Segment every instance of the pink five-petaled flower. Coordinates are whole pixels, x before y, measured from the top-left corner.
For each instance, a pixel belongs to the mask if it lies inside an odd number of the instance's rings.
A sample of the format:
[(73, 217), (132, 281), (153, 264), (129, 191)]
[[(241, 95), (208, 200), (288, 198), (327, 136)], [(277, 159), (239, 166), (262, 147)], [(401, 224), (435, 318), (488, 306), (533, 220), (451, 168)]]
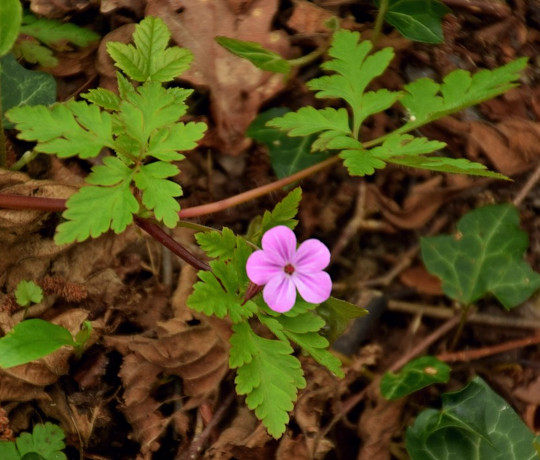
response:
[(329, 298), (332, 287), (332, 282), (330, 276), (322, 270), (329, 265), (330, 253), (327, 247), (321, 241), (314, 239), (306, 240), (296, 249), (297, 242), (294, 232), (286, 226), (277, 226), (264, 233), (262, 240), (262, 249), (251, 254), (247, 261), (246, 267), (247, 275), (252, 282), (258, 285), (264, 285), (263, 298), (270, 308), (277, 312), (287, 312), (294, 306), (296, 299), (296, 288), (304, 300), (310, 303), (321, 303)]

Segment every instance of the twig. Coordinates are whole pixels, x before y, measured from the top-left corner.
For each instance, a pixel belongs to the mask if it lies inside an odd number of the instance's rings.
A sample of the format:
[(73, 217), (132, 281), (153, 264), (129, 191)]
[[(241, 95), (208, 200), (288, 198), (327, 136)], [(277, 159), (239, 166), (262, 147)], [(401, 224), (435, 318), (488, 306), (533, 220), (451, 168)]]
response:
[(177, 454), (176, 459), (179, 460), (196, 460), (200, 455), (203, 452), (204, 446), (207, 442), (215, 427), (221, 422), (229, 408), (235, 399), (236, 395), (233, 391), (226, 398), (219, 409), (215, 413), (211, 421), (200, 434), (193, 439), (188, 450), (182, 454)]
[(520, 191), (514, 199), (513, 202), (514, 206), (518, 207), (522, 202), (531, 190), (536, 184), (540, 179), (540, 162), (536, 169), (531, 175)]
[[(407, 363), (425, 351), (430, 346), (458, 324), (460, 320), (459, 315), (455, 315), (440, 326), (428, 336), (424, 338), (415, 346), (392, 364), (387, 370), (394, 373)], [(323, 438), (336, 423), (357, 405), (374, 386), (379, 384), (379, 380), (377, 377), (361, 391), (345, 401), (342, 405), (341, 409), (326, 426), (318, 433), (313, 446), (317, 446), (318, 442)]]
[(536, 344), (540, 344), (540, 334), (535, 334), (535, 335), (520, 339), (509, 341), (505, 343), (493, 346), (490, 346), (472, 350), (466, 350), (453, 352), (442, 353), (436, 356), (439, 359), (446, 362), (469, 361), (520, 348)]
[(134, 223), (168, 249), (198, 270), (210, 270), (210, 266), (197, 258), (156, 224), (149, 220), (138, 217), (134, 217)]
[[(473, 323), (497, 327), (534, 330), (540, 330), (540, 321), (536, 321), (529, 318), (521, 318), (501, 316), (496, 316), (475, 312), (468, 317), (468, 323)], [(396, 311), (418, 315), (418, 314), (434, 318), (445, 319), (455, 316), (455, 312), (447, 308), (406, 302), (394, 300), (389, 300), (387, 308), (392, 311)]]
[(486, 1), (474, 0), (443, 0), (443, 2), (451, 8), (464, 8), (475, 13), (480, 13), (489, 14), (498, 17), (507, 17), (511, 11), (507, 4), (498, 2), (494, 2), (491, 0)]

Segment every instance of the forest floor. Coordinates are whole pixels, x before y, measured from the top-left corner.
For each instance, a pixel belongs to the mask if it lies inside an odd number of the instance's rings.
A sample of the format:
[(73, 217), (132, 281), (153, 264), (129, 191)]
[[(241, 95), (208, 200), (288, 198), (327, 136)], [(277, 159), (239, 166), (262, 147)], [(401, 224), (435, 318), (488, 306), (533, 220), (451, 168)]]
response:
[[(228, 321), (201, 316), (185, 307), (197, 272), (137, 228), (77, 244), (57, 246), (52, 239), (60, 214), (0, 209), (0, 325), (3, 329), (21, 315), (12, 297), (19, 280), (36, 280), (47, 296), (32, 315), (55, 321), (75, 332), (84, 320), (91, 319), (94, 331), (88, 348), (79, 360), (65, 349), (37, 362), (0, 371), (1, 428), (6, 439), (45, 420), (59, 424), (65, 432), (68, 458), (101, 459), (309, 459), (405, 459), (404, 432), (423, 408), (435, 405), (441, 393), (461, 388), (475, 375), (481, 375), (497, 393), (509, 402), (533, 432), (540, 430), (540, 351), (537, 346), (520, 346), (498, 353), (491, 347), (534, 336), (540, 328), (540, 308), (536, 297), (507, 314), (492, 298), (479, 303), (477, 312), (465, 326), (454, 348), (452, 373), (450, 381), (391, 403), (382, 398), (370, 383), (418, 346), (422, 353), (441, 355), (450, 349), (455, 329), (430, 337), (458, 314), (442, 291), (439, 280), (426, 272), (418, 253), (422, 236), (454, 233), (460, 216), (485, 204), (511, 202), (517, 206), (531, 245), (525, 259), (540, 272), (540, 188), (537, 183), (540, 165), (540, 3), (534, 0), (484, 1), (447, 0), (452, 12), (443, 19), (445, 43), (434, 45), (411, 42), (386, 25), (378, 45), (395, 47), (396, 55), (387, 72), (376, 80), (376, 86), (397, 90), (410, 81), (426, 75), (437, 80), (456, 68), (492, 69), (524, 55), (531, 61), (518, 86), (501, 96), (421, 129), (423, 135), (446, 142), (449, 154), (479, 162), (512, 178), (513, 182), (388, 167), (367, 178), (351, 178), (342, 166), (334, 165), (300, 182), (302, 192), (297, 239), (318, 238), (331, 248), (334, 295), (369, 309), (371, 314), (353, 325), (337, 345), (347, 376), (340, 381), (308, 359), (302, 358), (309, 386), (300, 392), (287, 433), (279, 440), (272, 439), (234, 391), (233, 375), (228, 369)], [(324, 0), (312, 1), (216, 0), (212, 2), (163, 0), (32, 0), (29, 5), (35, 14), (72, 22), (91, 29), (104, 37), (95, 46), (58, 53), (59, 65), (49, 70), (58, 82), (58, 101), (64, 101), (94, 87), (114, 88), (114, 67), (104, 51), (106, 41), (129, 41), (135, 24), (147, 15), (161, 16), (171, 29), (174, 42), (195, 52), (195, 65), (179, 83), (196, 90), (191, 118), (209, 123), (203, 143), (181, 163), (182, 209), (220, 200), (276, 180), (266, 148), (245, 137), (245, 130), (261, 110), (284, 105), (294, 109), (317, 102), (304, 83), (319, 74), (319, 61), (303, 67), (288, 80), (242, 66), (214, 42), (215, 34), (264, 43), (279, 43), (273, 48), (292, 58), (308, 53), (331, 37), (323, 22), (336, 15), (343, 27), (358, 30), (369, 39), (377, 10), (371, 1)], [(0, 192), (66, 199), (83, 181), (93, 163), (40, 155), (20, 172), (0, 171)], [(283, 190), (196, 220), (201, 224), (245, 233), (251, 220), (273, 206), (288, 193)], [(364, 138), (374, 138), (400, 124), (399, 114), (384, 112), (366, 122)], [(170, 235), (202, 258), (191, 230), (178, 227)], [(10, 165), (28, 147), (9, 132)], [(479, 349), (485, 352), (481, 358), (469, 352)]]

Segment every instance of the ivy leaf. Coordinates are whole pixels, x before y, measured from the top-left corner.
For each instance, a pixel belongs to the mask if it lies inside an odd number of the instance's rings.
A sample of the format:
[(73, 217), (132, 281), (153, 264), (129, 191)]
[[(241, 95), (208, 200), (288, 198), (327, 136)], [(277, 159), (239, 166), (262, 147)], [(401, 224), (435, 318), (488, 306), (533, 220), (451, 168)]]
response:
[(442, 17), (451, 10), (437, 0), (390, 0), (385, 18), (386, 21), (397, 29), (405, 37), (411, 40), (427, 43), (437, 44), (444, 42), (444, 37), (442, 27)]
[(431, 409), (423, 412), (418, 416), (413, 426), (406, 431), (406, 448), (412, 460), (423, 460), (427, 458), (441, 460), (467, 459), (474, 460), (492, 459), (497, 460), (532, 460), (538, 458), (533, 444), (535, 437), (508, 403), (498, 395), (479, 377), (475, 377), (466, 387), (456, 392), (443, 395), (443, 408), (439, 411)]
[(96, 238), (110, 229), (120, 234), (133, 220), (133, 214), (138, 211), (139, 205), (129, 188), (129, 182), (125, 181), (113, 187), (86, 186), (82, 188), (68, 199), (66, 204), (68, 209), (62, 215), (68, 220), (57, 227), (57, 232), (55, 236), (55, 243), (60, 244), (70, 243), (76, 241), (83, 241), (89, 237)]
[(287, 136), (283, 131), (264, 125), (270, 120), (283, 115), (289, 111), (285, 108), (273, 108), (258, 115), (256, 119), (251, 123), (246, 132), (246, 135), (265, 145), (268, 150), (273, 170), (278, 178), (283, 178), (291, 175), (299, 171), (322, 161), (329, 156), (324, 153), (311, 153), (312, 148), (312, 144), (316, 137), (315, 134), (304, 136), (300, 138)]
[(21, 33), (29, 35), (37, 39), (49, 47), (62, 51), (69, 49), (66, 43), (71, 43), (80, 47), (88, 46), (91, 43), (98, 40), (100, 36), (91, 30), (69, 23), (61, 22), (55, 19), (39, 18), (31, 14), (25, 13), (23, 19), (21, 29)]
[(138, 24), (133, 35), (135, 45), (112, 42), (107, 42), (107, 51), (115, 62), (116, 66), (132, 79), (141, 82), (149, 81), (162, 82), (170, 81), (188, 69), (193, 56), (191, 52), (186, 49), (175, 47), (167, 47), (171, 35), (166, 25), (162, 19), (148, 16)]
[(168, 228), (174, 228), (179, 220), (180, 205), (175, 198), (182, 195), (182, 189), (178, 183), (165, 179), (179, 173), (179, 169), (173, 164), (158, 161), (150, 164), (144, 165), (136, 172), (133, 178), (136, 185), (142, 192), (142, 202), (147, 209), (153, 210), (155, 217), (164, 223)]
[[(249, 284), (245, 268), (246, 263), (251, 251), (246, 242), (240, 237), (236, 237), (235, 247), (230, 258), (227, 257), (228, 249), (221, 251), (213, 246), (219, 240), (215, 235), (209, 236), (199, 235), (198, 239), (204, 242), (210, 253), (221, 255), (220, 259), (209, 262), (212, 272), (201, 270), (198, 274), (200, 281), (195, 284), (193, 292), (187, 299), (187, 304), (190, 308), (208, 315), (214, 315), (220, 318), (227, 316), (235, 323), (249, 319), (257, 310), (257, 304), (251, 300), (244, 302), (245, 287)], [(230, 240), (230, 231), (225, 230), (222, 239), (228, 246)]]
[(14, 107), (6, 114), (9, 120), (16, 124), (16, 128), (19, 130), (18, 137), (24, 140), (38, 142), (35, 148), (36, 151), (45, 153), (54, 154), (61, 158), (76, 156), (83, 158), (89, 158), (97, 156), (104, 147), (113, 147), (111, 116), (107, 113), (100, 111), (99, 107), (88, 104), (82, 101), (70, 101), (66, 103), (47, 107), (42, 105), (19, 107)]
[(331, 297), (317, 307), (317, 313), (325, 320), (326, 326), (324, 333), (330, 343), (333, 343), (345, 330), (351, 320), (364, 316), (369, 313), (367, 310), (351, 303), (343, 300)]
[(499, 95), (516, 86), (522, 70), (526, 67), (527, 58), (520, 58), (501, 67), (491, 70), (482, 70), (472, 75), (467, 71), (460, 69), (453, 71), (444, 78), (442, 86), (428, 78), (421, 78), (405, 86), (406, 93), (400, 100), (401, 104), (409, 111), (410, 121), (400, 129), (409, 131), (414, 128)]
[[(47, 105), (53, 104), (56, 100), (56, 82), (53, 76), (44, 72), (32, 71), (26, 69), (18, 63), (13, 54), (9, 53), (0, 60), (0, 71), (1, 99), (2, 107), (5, 112), (14, 107), (29, 106), (42, 104)], [(10, 121), (4, 116), (4, 128), (8, 129), (12, 128), (16, 125)]]
[(291, 66), (289, 62), (276, 53), (265, 48), (257, 42), (239, 40), (222, 36), (218, 36), (214, 38), (218, 44), (233, 54), (240, 57), (248, 60), (258, 68), (268, 71), (286, 74), (290, 72)]
[(443, 291), (448, 296), (468, 306), (491, 292), (501, 303), (508, 310), (520, 304), (533, 294), (540, 286), (540, 274), (534, 272), (522, 257), (528, 246), (528, 238), (526, 233), (520, 229), (518, 212), (511, 204), (502, 204), (482, 207), (470, 212), (460, 219), (456, 236), (442, 235), (421, 239), (422, 258), (429, 272), (441, 278)]
[(290, 136), (305, 136), (322, 131), (329, 130), (337, 134), (350, 134), (350, 130), (347, 110), (342, 108), (340, 109), (327, 108), (318, 110), (311, 106), (301, 107), (297, 112), (290, 112), (281, 117), (275, 118), (268, 122), (267, 126), (279, 128), (288, 131)]
[(9, 368), (30, 362), (43, 357), (55, 351), (65, 345), (73, 346), (75, 343), (69, 331), (63, 327), (48, 322), (40, 319), (29, 319), (19, 323), (5, 336), (0, 339), (0, 368)]
[(389, 400), (393, 400), (401, 398), (435, 383), (447, 383), (450, 377), (451, 367), (445, 363), (432, 356), (423, 356), (407, 363), (398, 373), (386, 372), (381, 379), (380, 388), (382, 396)]
[(233, 334), (230, 339), (231, 347), (230, 351), (229, 366), (237, 369), (237, 375), (235, 379), (237, 394), (246, 396), (246, 402), (249, 408), (255, 411), (255, 415), (261, 420), (272, 437), (278, 438), (284, 433), (289, 419), (288, 413), (293, 409), (293, 403), (296, 399), (298, 389), (304, 388), (306, 384), (300, 363), (292, 354), (293, 351), (289, 344), (280, 340), (271, 340), (260, 337), (255, 334), (247, 322), (243, 322), (233, 325)]
[(0, 35), (0, 57), (1, 57), (8, 53), (18, 37), (22, 19), (22, 6), (19, 0), (3, 0), (0, 3), (0, 29), (2, 32)]
[(16, 301), (19, 306), (25, 307), (33, 303), (40, 303), (43, 299), (43, 292), (40, 286), (32, 281), (24, 281), (19, 282), (16, 289), (15, 294)]

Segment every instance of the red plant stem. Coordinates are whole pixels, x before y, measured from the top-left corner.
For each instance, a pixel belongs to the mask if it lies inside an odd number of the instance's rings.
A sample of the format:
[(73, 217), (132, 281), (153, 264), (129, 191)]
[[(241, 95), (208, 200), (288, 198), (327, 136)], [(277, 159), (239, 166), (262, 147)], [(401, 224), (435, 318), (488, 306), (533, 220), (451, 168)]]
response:
[(194, 267), (199, 270), (210, 270), (210, 266), (197, 258), (169, 235), (159, 226), (150, 220), (139, 217), (135, 217), (134, 220), (137, 226), (146, 232), (156, 240), (169, 249), (175, 254)]
[(240, 204), (259, 197), (291, 184), (307, 177), (335, 163), (341, 159), (336, 155), (287, 177), (222, 200), (181, 210), (179, 213), (181, 219), (192, 218), (214, 213), (236, 206)]
[(63, 212), (66, 208), (66, 199), (60, 199), (40, 197), (24, 196), (19, 195), (3, 194), (0, 193), (0, 208), (17, 209), (28, 209), (55, 212)]

